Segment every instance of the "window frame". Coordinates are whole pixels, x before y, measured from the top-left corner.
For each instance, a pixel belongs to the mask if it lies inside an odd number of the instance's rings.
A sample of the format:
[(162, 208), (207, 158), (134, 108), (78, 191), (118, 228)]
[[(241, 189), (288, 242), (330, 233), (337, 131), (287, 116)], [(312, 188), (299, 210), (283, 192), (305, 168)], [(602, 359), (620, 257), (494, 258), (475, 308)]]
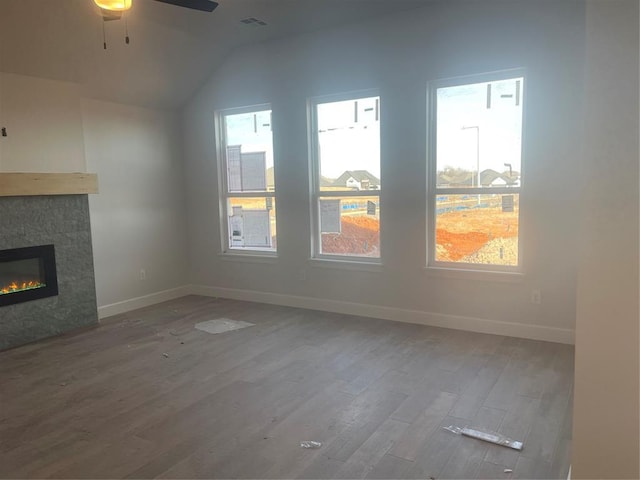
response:
[[(228, 205), (231, 198), (265, 198), (272, 198), (273, 204), (277, 206), (277, 188), (275, 180), (276, 162), (274, 145), (273, 110), (270, 102), (248, 106), (227, 108), (216, 110), (214, 114), (216, 138), (216, 149), (218, 157), (217, 167), (218, 179), (218, 196), (220, 219), (220, 226), (222, 255), (231, 257), (235, 256), (262, 257), (277, 257), (278, 253), (277, 245), (273, 248), (249, 247), (232, 247), (230, 241)], [(274, 190), (230, 192), (228, 184), (228, 167), (226, 150), (228, 146), (227, 138), (226, 117), (232, 115), (261, 112), (266, 110), (270, 111), (271, 123), (271, 146), (273, 155), (274, 183)], [(277, 212), (275, 218), (277, 233)]]
[[(317, 106), (321, 104), (362, 99), (374, 97), (378, 98), (378, 108), (381, 109), (382, 100), (379, 89), (360, 90), (312, 97), (307, 100), (308, 122), (310, 178), (310, 201), (311, 237), (311, 259), (324, 262), (332, 262), (336, 264), (357, 264), (382, 265), (382, 227), (381, 188), (374, 190), (366, 190), (371, 193), (364, 194), (360, 191), (347, 190), (341, 191), (321, 190), (321, 165), (319, 153)], [(320, 220), (320, 199), (328, 197), (342, 198), (347, 197), (378, 197), (379, 232), (380, 240), (379, 257), (374, 257), (351, 255), (342, 255), (321, 253), (321, 246), (322, 238)], [(380, 136), (382, 136), (381, 117), (379, 112)], [(380, 157), (380, 167), (383, 161)], [(382, 179), (380, 174), (380, 183)]]
[[(444, 78), (429, 82), (427, 86), (427, 217), (427, 268), (436, 271), (452, 271), (499, 274), (523, 274), (522, 236), (521, 227), (522, 223), (523, 189), (522, 182), (516, 187), (467, 187), (449, 188), (437, 187), (437, 92), (439, 88), (450, 87), (520, 78), (523, 78), (521, 99), (522, 111), (520, 157), (520, 179), (524, 177), (527, 162), (525, 158), (526, 116), (528, 96), (527, 92), (529, 81), (525, 67), (464, 76)], [(435, 257), (436, 249), (436, 198), (440, 195), (481, 195), (485, 194), (518, 194), (518, 236), (517, 240), (518, 256), (518, 265), (497, 265), (477, 263), (471, 263), (436, 261)]]

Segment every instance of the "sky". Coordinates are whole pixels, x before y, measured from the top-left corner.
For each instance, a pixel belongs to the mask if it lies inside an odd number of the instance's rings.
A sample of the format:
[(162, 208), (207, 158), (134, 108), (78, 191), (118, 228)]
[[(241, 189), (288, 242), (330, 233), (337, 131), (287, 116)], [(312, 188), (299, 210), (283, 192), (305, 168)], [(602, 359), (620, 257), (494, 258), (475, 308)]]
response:
[[(320, 151), (321, 174), (326, 177), (335, 179), (346, 170), (367, 170), (380, 179), (379, 122), (376, 118), (376, 97), (358, 100), (358, 122), (355, 122), (355, 107), (354, 100), (328, 103), (318, 105), (318, 120)], [(226, 125), (227, 145), (242, 145), (242, 153), (262, 151), (266, 151), (266, 168), (273, 166), (273, 154), (270, 109), (266, 111), (225, 115)]]
[(317, 109), (317, 120), (320, 157), (320, 168), (322, 176), (335, 179), (347, 170), (366, 170), (380, 179), (380, 132), (379, 111), (376, 113), (379, 103), (379, 97), (372, 97), (357, 100), (357, 109), (353, 100), (318, 104)]
[(241, 150), (243, 153), (254, 152), (266, 152), (266, 168), (273, 167), (273, 153), (271, 123), (271, 110), (265, 110), (256, 112), (237, 114), (225, 115), (226, 146), (238, 145), (242, 146)]
[(439, 88), (437, 94), (437, 170), (440, 171), (447, 167), (459, 168), (470, 171), (476, 171), (478, 161), (477, 142), (480, 141), (479, 159), (481, 171), (489, 168), (502, 172), (509, 169), (503, 164), (510, 163), (513, 170), (520, 172), (521, 161), (522, 101), (516, 106), (516, 80), (520, 80), (520, 88), (522, 92), (523, 78), (491, 82), (491, 108), (487, 108), (487, 82), (468, 85)]
[[(524, 83), (522, 77), (491, 82), (491, 104), (487, 109), (487, 82), (468, 85), (437, 88), (437, 170), (441, 172), (446, 166), (476, 172), (478, 162), (477, 145), (480, 144), (479, 155), (480, 171), (490, 168), (500, 172), (508, 170), (504, 163), (509, 163), (514, 171), (521, 171), (522, 94), (516, 101), (517, 80), (521, 94)], [(321, 171), (322, 176), (335, 179), (347, 170), (366, 170), (380, 178), (380, 145), (379, 96), (359, 99), (317, 104), (317, 121)], [(242, 152), (266, 151), (266, 168), (273, 167), (273, 153), (270, 109), (265, 111), (226, 115), (226, 145), (242, 145)]]

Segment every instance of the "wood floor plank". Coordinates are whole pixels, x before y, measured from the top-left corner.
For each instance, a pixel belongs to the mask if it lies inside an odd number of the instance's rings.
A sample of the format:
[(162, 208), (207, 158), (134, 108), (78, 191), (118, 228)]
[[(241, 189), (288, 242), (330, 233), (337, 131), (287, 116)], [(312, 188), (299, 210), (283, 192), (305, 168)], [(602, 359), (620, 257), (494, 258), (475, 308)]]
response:
[(408, 478), (439, 478), (440, 474), (459, 445), (462, 440), (460, 435), (455, 435), (441, 428), (447, 426), (460, 424), (464, 420), (453, 417), (446, 416), (440, 423), (423, 446), (414, 461), (414, 467), (408, 474)]
[(456, 395), (446, 392), (440, 392), (431, 403), (410, 425), (403, 434), (397, 441), (389, 453), (397, 457), (412, 461), (416, 459), (423, 446), (439, 426), (442, 421), (447, 415), (457, 398)]
[(336, 478), (337, 473), (344, 464), (344, 462), (329, 458), (323, 455), (320, 455), (297, 477), (303, 479), (332, 479)]
[[(273, 478), (296, 477), (302, 473), (318, 455), (323, 455), (321, 449), (316, 450), (301, 448), (300, 442), (306, 440), (320, 442), (325, 445), (329, 444), (350, 426), (338, 418), (336, 413), (344, 409), (351, 400), (350, 395), (335, 391), (322, 391), (300, 409), (288, 416), (283, 422), (272, 429), (268, 434), (270, 439), (261, 450), (264, 455), (271, 460), (271, 467), (267, 470), (249, 471), (249, 476)], [(241, 459), (235, 458), (232, 463), (239, 465)], [(243, 455), (248, 456), (252, 451), (245, 451)], [(246, 468), (242, 467), (243, 475), (247, 474)], [(324, 402), (317, 402), (324, 397)]]
[(369, 391), (355, 398), (344, 410), (338, 414), (341, 421), (349, 424), (348, 428), (326, 448), (324, 454), (330, 458), (346, 462), (391, 415), (406, 398), (404, 394), (392, 391)]
[(553, 477), (551, 473), (549, 462), (539, 461), (535, 461), (530, 458), (520, 456), (517, 461), (516, 465), (513, 468), (512, 478), (517, 479), (543, 479), (558, 478), (558, 480), (566, 480), (566, 476), (562, 479), (558, 477)]
[[(546, 475), (564, 479), (570, 462), (573, 367), (573, 349), (568, 346), (271, 305), (195, 296), (187, 296), (110, 318), (95, 329), (46, 340), (0, 353), (0, 478), (402, 478), (507, 477), (500, 468), (514, 468), (515, 477)], [(440, 427), (457, 423), (489, 428), (526, 442), (523, 453), (448, 433)], [(197, 322), (226, 317), (256, 324), (250, 328), (214, 335), (193, 328)], [(321, 440), (322, 447), (315, 450), (300, 449), (300, 440)]]
[(474, 418), (483, 406), (487, 397), (494, 387), (505, 367), (507, 359), (501, 356), (497, 356), (490, 359), (470, 382), (467, 387), (459, 397), (451, 412), (451, 416), (463, 418)]
[[(550, 478), (565, 479), (567, 478), (569, 467), (571, 460), (572, 434), (573, 417), (572, 413), (573, 401), (573, 388), (572, 388), (568, 399), (564, 414), (560, 431), (559, 440), (555, 450), (550, 468)], [(572, 368), (572, 362), (573, 358), (571, 358), (571, 364), (567, 365), (567, 369)], [(564, 359), (557, 358), (562, 361)]]
[[(427, 384), (417, 384), (412, 388), (411, 392), (404, 402), (393, 412), (392, 417), (397, 420), (411, 423), (426, 409), (431, 405), (433, 401), (441, 392), (439, 385), (440, 383), (437, 379)], [(441, 371), (436, 369), (433, 373), (435, 378)]]
[[(540, 400), (524, 396), (519, 396), (514, 399), (497, 432), (504, 435), (515, 441), (521, 441), (524, 445), (524, 449), (528, 449), (528, 441), (527, 437), (535, 422), (541, 419), (536, 415), (539, 411)], [(504, 466), (508, 468), (514, 468), (520, 454), (518, 451), (512, 449), (499, 446), (494, 446), (488, 450), (484, 461)]]
[[(476, 478), (483, 479), (494, 479), (511, 478), (513, 473), (508, 471), (514, 468), (509, 468), (505, 465), (497, 464), (485, 461), (480, 464), (478, 470), (476, 474)], [(546, 478), (544, 477), (532, 477), (535, 478)]]
[(365, 478), (372, 479), (395, 479), (410, 478), (409, 474), (414, 469), (414, 462), (387, 454), (386, 454), (374, 465)]
[(572, 380), (560, 372), (553, 372), (549, 377), (536, 414), (536, 419), (527, 438), (527, 448), (521, 455), (551, 463), (557, 445), (559, 441), (564, 418), (567, 412), (567, 406), (572, 386)]
[(376, 430), (344, 463), (341, 468), (337, 471), (334, 478), (341, 478), (345, 479), (358, 478), (364, 478), (369, 474), (371, 470), (403, 434), (409, 426), (409, 424), (388, 418)]
[(233, 458), (241, 452), (249, 453), (252, 448), (259, 451), (262, 443), (277, 441), (273, 433), (274, 427), (286, 420), (289, 415), (302, 407), (321, 390), (335, 391), (337, 387), (325, 382), (301, 383), (284, 381), (280, 383), (277, 388), (270, 388), (275, 395), (255, 397), (254, 409), (242, 409), (236, 417), (224, 419), (224, 423), (219, 423), (204, 442), (187, 457), (169, 468), (160, 469), (155, 461), (146, 466), (144, 471), (133, 472), (132, 478), (146, 477), (151, 471), (153, 476), (160, 476), (166, 478), (213, 478), (223, 465), (228, 466)]
[[(463, 438), (440, 473), (440, 478), (447, 479), (475, 478), (476, 474), (480, 469), (488, 450), (494, 446), (482, 441), (470, 438)], [(468, 424), (471, 427), (483, 431), (497, 431), (503, 419), (506, 412), (499, 410), (483, 407)]]
[(510, 356), (498, 379), (486, 398), (484, 402), (484, 406), (504, 410), (508, 410), (513, 401), (518, 395), (519, 391), (526, 381), (527, 361), (525, 356), (523, 359), (522, 350), (518, 349), (515, 353)]

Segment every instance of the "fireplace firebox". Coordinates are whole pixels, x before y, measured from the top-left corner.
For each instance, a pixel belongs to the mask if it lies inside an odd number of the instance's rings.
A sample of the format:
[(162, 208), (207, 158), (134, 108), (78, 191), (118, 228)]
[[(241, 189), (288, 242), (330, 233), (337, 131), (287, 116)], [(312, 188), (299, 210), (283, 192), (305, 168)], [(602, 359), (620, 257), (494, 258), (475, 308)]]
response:
[(0, 307), (42, 298), (58, 295), (58, 288), (54, 245), (41, 245), (43, 246), (28, 247), (5, 250), (0, 250)]

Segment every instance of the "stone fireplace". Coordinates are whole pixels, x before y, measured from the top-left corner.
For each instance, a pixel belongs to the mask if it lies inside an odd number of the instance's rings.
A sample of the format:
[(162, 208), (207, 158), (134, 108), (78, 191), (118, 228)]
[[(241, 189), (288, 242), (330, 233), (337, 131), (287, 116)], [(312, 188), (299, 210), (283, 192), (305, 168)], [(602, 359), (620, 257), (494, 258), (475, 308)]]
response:
[(66, 195), (0, 196), (0, 289), (8, 293), (0, 294), (0, 350), (85, 327), (98, 324), (88, 200), (88, 194)]

